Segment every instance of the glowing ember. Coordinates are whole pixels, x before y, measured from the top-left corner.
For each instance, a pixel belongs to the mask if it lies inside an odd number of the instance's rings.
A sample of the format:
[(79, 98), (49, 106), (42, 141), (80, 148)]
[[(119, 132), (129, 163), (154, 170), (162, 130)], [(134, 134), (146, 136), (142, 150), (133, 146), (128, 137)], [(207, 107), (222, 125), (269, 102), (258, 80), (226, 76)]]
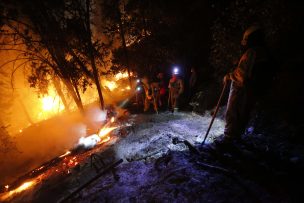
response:
[(115, 119), (113, 116), (111, 119), (111, 123), (112, 123), (116, 120)]
[(70, 159), (67, 165), (70, 167), (73, 167), (77, 165), (78, 163), (77, 158), (76, 157), (72, 157), (74, 158)]
[(44, 168), (44, 166), (42, 166), (37, 169), (38, 171)]
[[(21, 192), (26, 190), (35, 185), (36, 183), (36, 181), (34, 180), (30, 180), (32, 181), (25, 182), (17, 188), (8, 192), (1, 197), (0, 196), (0, 200), (4, 200), (3, 201), (16, 194), (21, 193)], [(8, 190), (9, 187), (8, 184), (7, 187), (5, 186)]]
[(72, 153), (69, 151), (66, 152), (66, 153), (58, 157), (61, 157), (59, 158), (64, 157), (68, 155)]
[(131, 90), (131, 87), (129, 86), (126, 87), (127, 90)]
[(5, 188), (8, 189), (9, 189), (9, 185), (6, 185)]

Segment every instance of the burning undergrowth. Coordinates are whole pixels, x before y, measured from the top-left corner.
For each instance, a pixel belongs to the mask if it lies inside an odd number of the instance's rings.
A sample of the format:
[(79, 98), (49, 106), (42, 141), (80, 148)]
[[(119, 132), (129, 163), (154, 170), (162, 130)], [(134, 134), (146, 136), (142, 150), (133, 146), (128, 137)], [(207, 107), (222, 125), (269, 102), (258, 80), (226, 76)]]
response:
[[(106, 159), (112, 159), (114, 160), (123, 159), (129, 162), (140, 161), (148, 162), (156, 159), (171, 151), (187, 151), (187, 147), (183, 145), (176, 145), (172, 144), (172, 139), (176, 137), (180, 139), (186, 139), (193, 143), (199, 143), (203, 139), (202, 134), (209, 124), (210, 116), (202, 117), (195, 114), (179, 113), (175, 114), (168, 113), (164, 113), (157, 115), (131, 115), (128, 120), (114, 122), (111, 118), (99, 132), (90, 136), (81, 138), (78, 145), (72, 150), (63, 154), (33, 170), (28, 175), (29, 180), (19, 181), (15, 186), (11, 185), (10, 192), (5, 193), (2, 197), (9, 200), (11, 196), (15, 195), (13, 188), (15, 189), (21, 185), (29, 181), (34, 181), (30, 186), (31, 190), (29, 190), (22, 195), (18, 195), (12, 200), (42, 201), (46, 201), (43, 196), (54, 192), (54, 199), (48, 200), (50, 202), (57, 201), (66, 195), (66, 193), (55, 191), (50, 192), (50, 189), (43, 191), (47, 183), (52, 185), (47, 187), (61, 187), (64, 192), (68, 187), (70, 191), (78, 187), (85, 182), (97, 172), (96, 167), (89, 158), (103, 151), (110, 146), (112, 152), (111, 155), (106, 155)], [(223, 125), (223, 121), (217, 119), (214, 125), (214, 129), (211, 134), (209, 141), (222, 132)], [(110, 139), (105, 135), (114, 130)], [(23, 198), (18, 200), (19, 196)], [(94, 147), (95, 142), (98, 144)]]
[[(106, 114), (105, 116), (101, 116), (101, 120), (95, 120), (95, 126), (98, 122), (102, 126), (96, 133), (88, 136), (81, 136), (75, 146), (70, 150), (46, 162), (27, 173), (20, 177), (15, 181), (8, 185), (1, 186), (1, 192), (4, 193), (0, 195), (0, 200), (4, 201), (9, 200), (18, 194), (25, 190), (34, 189), (36, 185), (41, 183), (46, 180), (55, 176), (62, 175), (70, 174), (73, 169), (79, 167), (80, 163), (81, 163), (93, 154), (99, 151), (116, 142), (117, 138), (115, 134), (114, 130), (119, 128), (119, 122), (116, 122), (116, 114), (108, 110), (107, 113), (100, 112), (101, 115)], [(50, 151), (50, 155), (55, 152)]]
[[(112, 131), (109, 142), (99, 143), (94, 147), (88, 144), (87, 149), (83, 143), (71, 151), (59, 156), (37, 169), (36, 175), (21, 183), (9, 192), (3, 194), (2, 198), (6, 197), (8, 201), (35, 202), (132, 202), (151, 200), (157, 202), (191, 202), (195, 201), (218, 202), (278, 202), (278, 200), (290, 200), (286, 192), (271, 191), (261, 182), (256, 181), (258, 177), (266, 179), (266, 176), (272, 177), (275, 171), (269, 171), (269, 165), (254, 156), (248, 150), (240, 151), (236, 154), (232, 153), (211, 154), (201, 151), (198, 155), (188, 146), (200, 144), (208, 127), (211, 117), (207, 112), (203, 117), (196, 114), (179, 112), (174, 114), (168, 113), (137, 115), (131, 115), (123, 119), (119, 119), (113, 123), (109, 121), (104, 127), (118, 127)], [(207, 142), (211, 142), (216, 137), (222, 133), (224, 125), (223, 119), (216, 119)], [(97, 142), (100, 132), (88, 139)], [(124, 163), (117, 167), (123, 159)], [(104, 140), (108, 136), (102, 136)]]

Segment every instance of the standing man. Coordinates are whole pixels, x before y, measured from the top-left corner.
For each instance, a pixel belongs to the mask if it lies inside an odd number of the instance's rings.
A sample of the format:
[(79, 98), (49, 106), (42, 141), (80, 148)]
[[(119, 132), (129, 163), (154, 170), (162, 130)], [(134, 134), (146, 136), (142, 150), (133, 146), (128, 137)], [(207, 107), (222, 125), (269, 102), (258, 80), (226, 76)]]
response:
[(144, 104), (145, 96), (144, 85), (140, 78), (136, 80), (136, 85), (135, 89), (136, 93), (135, 91), (136, 95), (135, 93), (136, 99), (136, 103), (138, 107), (142, 107)]
[(144, 108), (144, 112), (147, 112), (149, 109), (151, 104), (153, 104), (154, 109), (157, 114), (158, 114), (158, 106), (156, 98), (157, 98), (159, 92), (158, 88), (158, 84), (154, 82), (150, 82), (148, 78), (147, 78), (143, 81), (145, 92), (145, 97)]
[(174, 111), (178, 111), (178, 102), (180, 97), (184, 90), (184, 86), (183, 82), (178, 76), (179, 71), (178, 68), (174, 68), (173, 72), (172, 77), (169, 82), (169, 87), (168, 85), (169, 91), (168, 106), (172, 112), (173, 113)]
[(227, 74), (224, 78), (224, 84), (230, 80), (231, 80), (230, 90), (226, 114), (226, 123), (223, 137), (219, 139), (214, 143), (217, 145), (228, 145), (234, 140), (239, 139), (244, 132), (247, 124), (250, 118), (250, 114), (258, 99), (261, 99), (269, 88), (273, 77), (274, 68), (267, 51), (266, 51), (263, 31), (257, 26), (250, 26), (245, 32), (241, 43), (245, 48), (245, 52), (240, 59), (236, 68), (232, 73)]

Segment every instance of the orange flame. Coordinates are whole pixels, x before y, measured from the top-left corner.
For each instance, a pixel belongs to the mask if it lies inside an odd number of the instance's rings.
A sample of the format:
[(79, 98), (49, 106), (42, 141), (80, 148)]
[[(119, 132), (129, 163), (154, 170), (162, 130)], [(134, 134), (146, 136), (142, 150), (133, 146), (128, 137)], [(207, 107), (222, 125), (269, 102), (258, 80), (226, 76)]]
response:
[[(28, 189), (36, 184), (36, 181), (34, 180), (29, 181), (25, 182), (22, 184), (17, 188), (8, 192), (2, 196), (0, 198), (1, 201), (7, 200), (9, 198), (14, 195), (22, 192)], [(8, 184), (6, 187), (5, 185), (5, 188), (9, 188)]]
[(102, 138), (108, 134), (112, 131), (118, 127), (106, 127), (102, 128), (98, 133), (98, 135), (101, 139)]
[[(127, 71), (123, 72), (120, 72), (118, 73), (114, 76), (116, 80), (122, 79), (123, 78), (127, 78), (128, 76), (128, 75)], [(130, 73), (130, 76), (132, 76), (132, 73)]]
[(60, 155), (62, 156), (58, 156), (61, 158), (66, 156), (72, 153), (69, 151), (65, 152), (67, 153)]
[(111, 139), (110, 136), (107, 136), (107, 137), (100, 142), (100, 143), (104, 143), (109, 141)]
[(112, 91), (117, 88), (117, 84), (113, 81), (104, 81), (104, 85), (108, 87), (110, 91)]

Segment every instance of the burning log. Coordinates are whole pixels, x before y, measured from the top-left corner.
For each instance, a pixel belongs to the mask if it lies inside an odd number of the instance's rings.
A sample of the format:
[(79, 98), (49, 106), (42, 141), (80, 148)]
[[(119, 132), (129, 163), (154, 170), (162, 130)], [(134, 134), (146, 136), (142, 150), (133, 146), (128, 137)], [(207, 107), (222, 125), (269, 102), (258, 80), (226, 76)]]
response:
[[(76, 167), (79, 163), (78, 156), (86, 152), (91, 149), (97, 145), (100, 145), (106, 142), (108, 142), (111, 138), (107, 135), (117, 128), (116, 126), (112, 126), (116, 118), (112, 117), (98, 132), (98, 134), (94, 134), (90, 136), (80, 138), (77, 146), (69, 151), (44, 163), (38, 167), (20, 177), (15, 181), (12, 184), (4, 186), (0, 188), (0, 193), (6, 193), (2, 197), (6, 199), (13, 195), (21, 192), (27, 189), (31, 186), (33, 186), (35, 181), (33, 181), (37, 176), (41, 175), (51, 169), (54, 168), (56, 172), (64, 172), (70, 173), (70, 169)], [(13, 192), (17, 190), (19, 192)], [(31, 183), (30, 185), (27, 183)]]

